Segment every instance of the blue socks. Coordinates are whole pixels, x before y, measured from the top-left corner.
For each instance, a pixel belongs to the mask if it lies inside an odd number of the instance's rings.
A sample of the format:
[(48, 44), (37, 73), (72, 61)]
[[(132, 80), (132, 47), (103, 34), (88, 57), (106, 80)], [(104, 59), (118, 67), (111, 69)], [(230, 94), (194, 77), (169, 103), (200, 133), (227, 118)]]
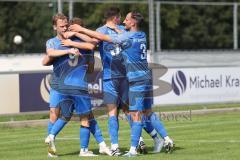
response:
[(151, 113), (150, 117), (149, 115), (147, 121), (150, 121), (155, 130), (159, 133), (162, 138), (166, 137), (168, 135), (166, 130), (165, 129), (158, 116), (153, 112), (154, 113)]
[(96, 120), (94, 119), (96, 118), (92, 119), (89, 121), (90, 125), (90, 131), (93, 135), (98, 143), (100, 143), (104, 141), (101, 131)]
[(109, 119), (108, 124), (108, 128), (111, 140), (111, 144), (118, 144), (118, 133), (119, 127), (118, 118), (115, 116), (110, 116)]
[(132, 122), (131, 133), (131, 146), (133, 147), (137, 147), (139, 142), (140, 137), (142, 132), (142, 123), (140, 122)]
[(127, 119), (131, 128), (132, 125), (132, 122), (131, 115), (129, 114), (125, 115), (127, 116)]
[(88, 127), (81, 126), (80, 129), (80, 147), (81, 149), (85, 149), (88, 148), (89, 141), (90, 137), (90, 128)]
[(55, 136), (58, 134), (67, 123), (68, 122), (60, 118), (58, 118), (58, 119), (54, 124), (52, 127), (51, 132), (50, 130), (50, 134), (54, 135)]
[(54, 122), (53, 124), (50, 120), (48, 123), (48, 135), (49, 135), (54, 124)]
[(149, 121), (147, 117), (143, 115), (142, 117), (143, 123), (143, 127), (144, 129), (153, 139), (157, 137), (157, 133), (152, 125), (151, 121), (150, 120)]

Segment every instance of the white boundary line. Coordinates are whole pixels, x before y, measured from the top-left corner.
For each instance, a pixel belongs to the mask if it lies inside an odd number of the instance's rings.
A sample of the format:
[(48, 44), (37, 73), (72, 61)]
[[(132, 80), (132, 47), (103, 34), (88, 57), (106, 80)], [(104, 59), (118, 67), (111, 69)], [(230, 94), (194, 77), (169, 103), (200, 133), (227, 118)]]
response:
[[(226, 140), (221, 140), (217, 139), (213, 140), (215, 139), (209, 140), (204, 139), (192, 140), (176, 139), (174, 139), (174, 142), (179, 142), (196, 143), (240, 143), (240, 140), (232, 140), (234, 139)], [(14, 140), (2, 142), (0, 142), (0, 144), (4, 145), (2, 144), (17, 143), (24, 142), (37, 141), (41, 141), (43, 145), (44, 143), (44, 139), (40, 138), (37, 138), (33, 139), (28, 139), (27, 141), (23, 140)], [(79, 138), (77, 137), (57, 137), (56, 140), (57, 142), (60, 141), (78, 140), (79, 142)], [(130, 141), (130, 139), (127, 139), (119, 138), (119, 141)], [(149, 141), (153, 142), (153, 139), (144, 139), (144, 141)], [(95, 141), (93, 137), (91, 137), (90, 142), (91, 144), (91, 141)], [(110, 141), (110, 138), (104, 138), (105, 140)]]
[[(209, 109), (195, 110), (191, 110), (191, 112), (190, 114), (190, 110), (186, 111), (182, 111), (164, 112), (156, 112), (158, 115), (158, 113), (168, 115), (186, 114), (197, 115), (202, 115), (212, 113), (216, 113), (233, 112), (239, 112), (240, 110), (240, 108), (221, 108), (219, 109)], [(9, 127), (21, 127), (32, 126), (47, 126), (47, 124), (49, 120), (48, 119), (44, 119), (42, 120), (34, 120), (18, 121), (0, 122), (0, 126), (1, 125)], [(96, 118), (97, 120), (106, 119), (107, 117), (107, 115), (103, 115)], [(123, 116), (125, 115), (120, 115), (121, 118), (125, 117)], [(189, 120), (185, 120), (183, 121), (187, 121)], [(182, 122), (181, 119), (180, 122)]]

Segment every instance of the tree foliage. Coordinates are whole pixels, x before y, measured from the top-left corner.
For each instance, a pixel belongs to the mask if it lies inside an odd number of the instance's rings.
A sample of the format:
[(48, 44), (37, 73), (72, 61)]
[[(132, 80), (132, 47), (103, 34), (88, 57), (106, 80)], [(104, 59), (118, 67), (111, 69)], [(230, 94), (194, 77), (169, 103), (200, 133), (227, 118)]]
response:
[[(12, 53), (21, 52), (23, 53), (28, 52), (37, 53), (41, 52), (45, 52), (45, 42), (47, 38), (51, 35), (53, 35), (51, 23), (52, 9), (47, 6), (49, 5), (45, 3), (41, 3), (9, 2), (1, 2), (0, 5), (1, 10), (0, 11), (0, 53)], [(23, 38), (23, 43), (19, 45), (13, 44), (13, 39), (15, 35), (21, 35)]]
[[(201, 6), (179, 5), (175, 5), (161, 4), (161, 44), (163, 49), (231, 49), (233, 46), (233, 6)], [(54, 35), (51, 19), (56, 12), (56, 3), (48, 3), (40, 2), (42, 3), (30, 2), (0, 2), (0, 54), (11, 53), (38, 53), (45, 52), (45, 42)], [(98, 27), (103, 24), (103, 15), (105, 10), (111, 6), (116, 6), (120, 8), (122, 13), (122, 21), (127, 13), (132, 10), (138, 10), (145, 16), (145, 24), (143, 30), (148, 34), (148, 4), (120, 4), (84, 3), (76, 2), (74, 5), (74, 15), (83, 19), (87, 27), (95, 30)], [(19, 45), (13, 44), (13, 37), (18, 34), (23, 37), (23, 43)], [(64, 3), (64, 7), (63, 12), (68, 16), (68, 3)]]
[(162, 31), (161, 29), (162, 37), (162, 48), (165, 49), (228, 49), (232, 48), (233, 44), (233, 12), (232, 6), (197, 6), (175, 5), (161, 5), (162, 13), (161, 11)]

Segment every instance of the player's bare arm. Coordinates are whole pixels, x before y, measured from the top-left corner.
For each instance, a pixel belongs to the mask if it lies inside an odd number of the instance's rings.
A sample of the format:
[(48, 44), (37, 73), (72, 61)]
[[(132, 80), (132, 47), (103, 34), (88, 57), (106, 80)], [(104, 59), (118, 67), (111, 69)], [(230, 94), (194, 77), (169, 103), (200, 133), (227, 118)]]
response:
[(50, 57), (58, 57), (63, 56), (69, 54), (80, 55), (80, 52), (77, 50), (73, 48), (72, 48), (65, 50), (55, 50), (51, 48), (49, 49), (47, 49), (47, 55)]
[(118, 33), (122, 33), (123, 31), (117, 28), (117, 25), (113, 23), (107, 23), (106, 25), (107, 27), (112, 29), (116, 31)]
[(76, 32), (75, 36), (83, 40), (83, 41), (91, 43), (95, 45), (98, 43), (98, 40), (94, 38), (90, 37), (87, 35), (77, 32)]
[(86, 42), (91, 42), (89, 43), (94, 42), (92, 38), (84, 34), (76, 32), (68, 31), (63, 34), (63, 35), (65, 39), (68, 39), (75, 36), (76, 37), (77, 37), (82, 40)]
[(76, 24), (72, 25), (68, 28), (72, 31), (78, 32), (86, 34), (91, 37), (98, 39), (102, 41), (112, 42), (111, 38), (110, 37), (110, 36), (104, 34), (88, 29)]
[(82, 49), (89, 50), (93, 50), (95, 47), (95, 45), (91, 43), (83, 42), (76, 42), (69, 39), (65, 39), (67, 40), (62, 40), (61, 42), (63, 46), (72, 47)]
[(46, 56), (45, 54), (42, 61), (42, 65), (45, 66), (49, 66), (53, 64), (54, 58), (53, 57), (49, 57), (46, 53)]

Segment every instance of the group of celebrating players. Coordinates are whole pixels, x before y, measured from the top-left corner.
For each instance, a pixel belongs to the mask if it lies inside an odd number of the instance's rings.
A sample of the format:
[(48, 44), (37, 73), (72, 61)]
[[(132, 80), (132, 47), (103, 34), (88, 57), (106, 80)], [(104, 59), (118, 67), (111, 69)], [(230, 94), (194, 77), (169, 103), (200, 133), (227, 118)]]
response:
[[(119, 145), (118, 136), (119, 125), (118, 116), (118, 109), (121, 108), (127, 117), (131, 130), (131, 143), (129, 151), (122, 156), (131, 157), (137, 156), (137, 148), (145, 153), (145, 145), (141, 136), (143, 128), (153, 139), (154, 143), (154, 153), (158, 153), (164, 147), (167, 152), (171, 152), (174, 147), (173, 141), (168, 135), (158, 116), (152, 110), (153, 97), (152, 93), (153, 89), (151, 72), (148, 66), (147, 57), (147, 45), (145, 33), (140, 30), (144, 20), (143, 16), (139, 12), (133, 11), (129, 12), (123, 22), (124, 26), (120, 25), (121, 17), (119, 8), (111, 7), (105, 13), (105, 17), (106, 23), (95, 31), (85, 28), (80, 18), (74, 18), (68, 22), (68, 18), (62, 14), (56, 14), (53, 18), (53, 27), (57, 34), (56, 36), (48, 40), (46, 44), (46, 51), (47, 53), (42, 61), (43, 65), (53, 65), (53, 71), (50, 83), (51, 87), (50, 94), (50, 119), (48, 125), (48, 135), (44, 142), (48, 145), (48, 157), (57, 157), (56, 148), (54, 142), (57, 135), (71, 118), (73, 112), (80, 116), (80, 152), (79, 156), (98, 156), (87, 149), (91, 132), (99, 145), (99, 153), (111, 156), (118, 156), (122, 155)], [(111, 148), (107, 146), (102, 135), (101, 130), (92, 112), (91, 105), (91, 97), (89, 96), (86, 75), (92, 73), (94, 69), (94, 60), (93, 51), (96, 46), (98, 46), (102, 62), (103, 70), (103, 101), (108, 111), (108, 127), (111, 143)]]

